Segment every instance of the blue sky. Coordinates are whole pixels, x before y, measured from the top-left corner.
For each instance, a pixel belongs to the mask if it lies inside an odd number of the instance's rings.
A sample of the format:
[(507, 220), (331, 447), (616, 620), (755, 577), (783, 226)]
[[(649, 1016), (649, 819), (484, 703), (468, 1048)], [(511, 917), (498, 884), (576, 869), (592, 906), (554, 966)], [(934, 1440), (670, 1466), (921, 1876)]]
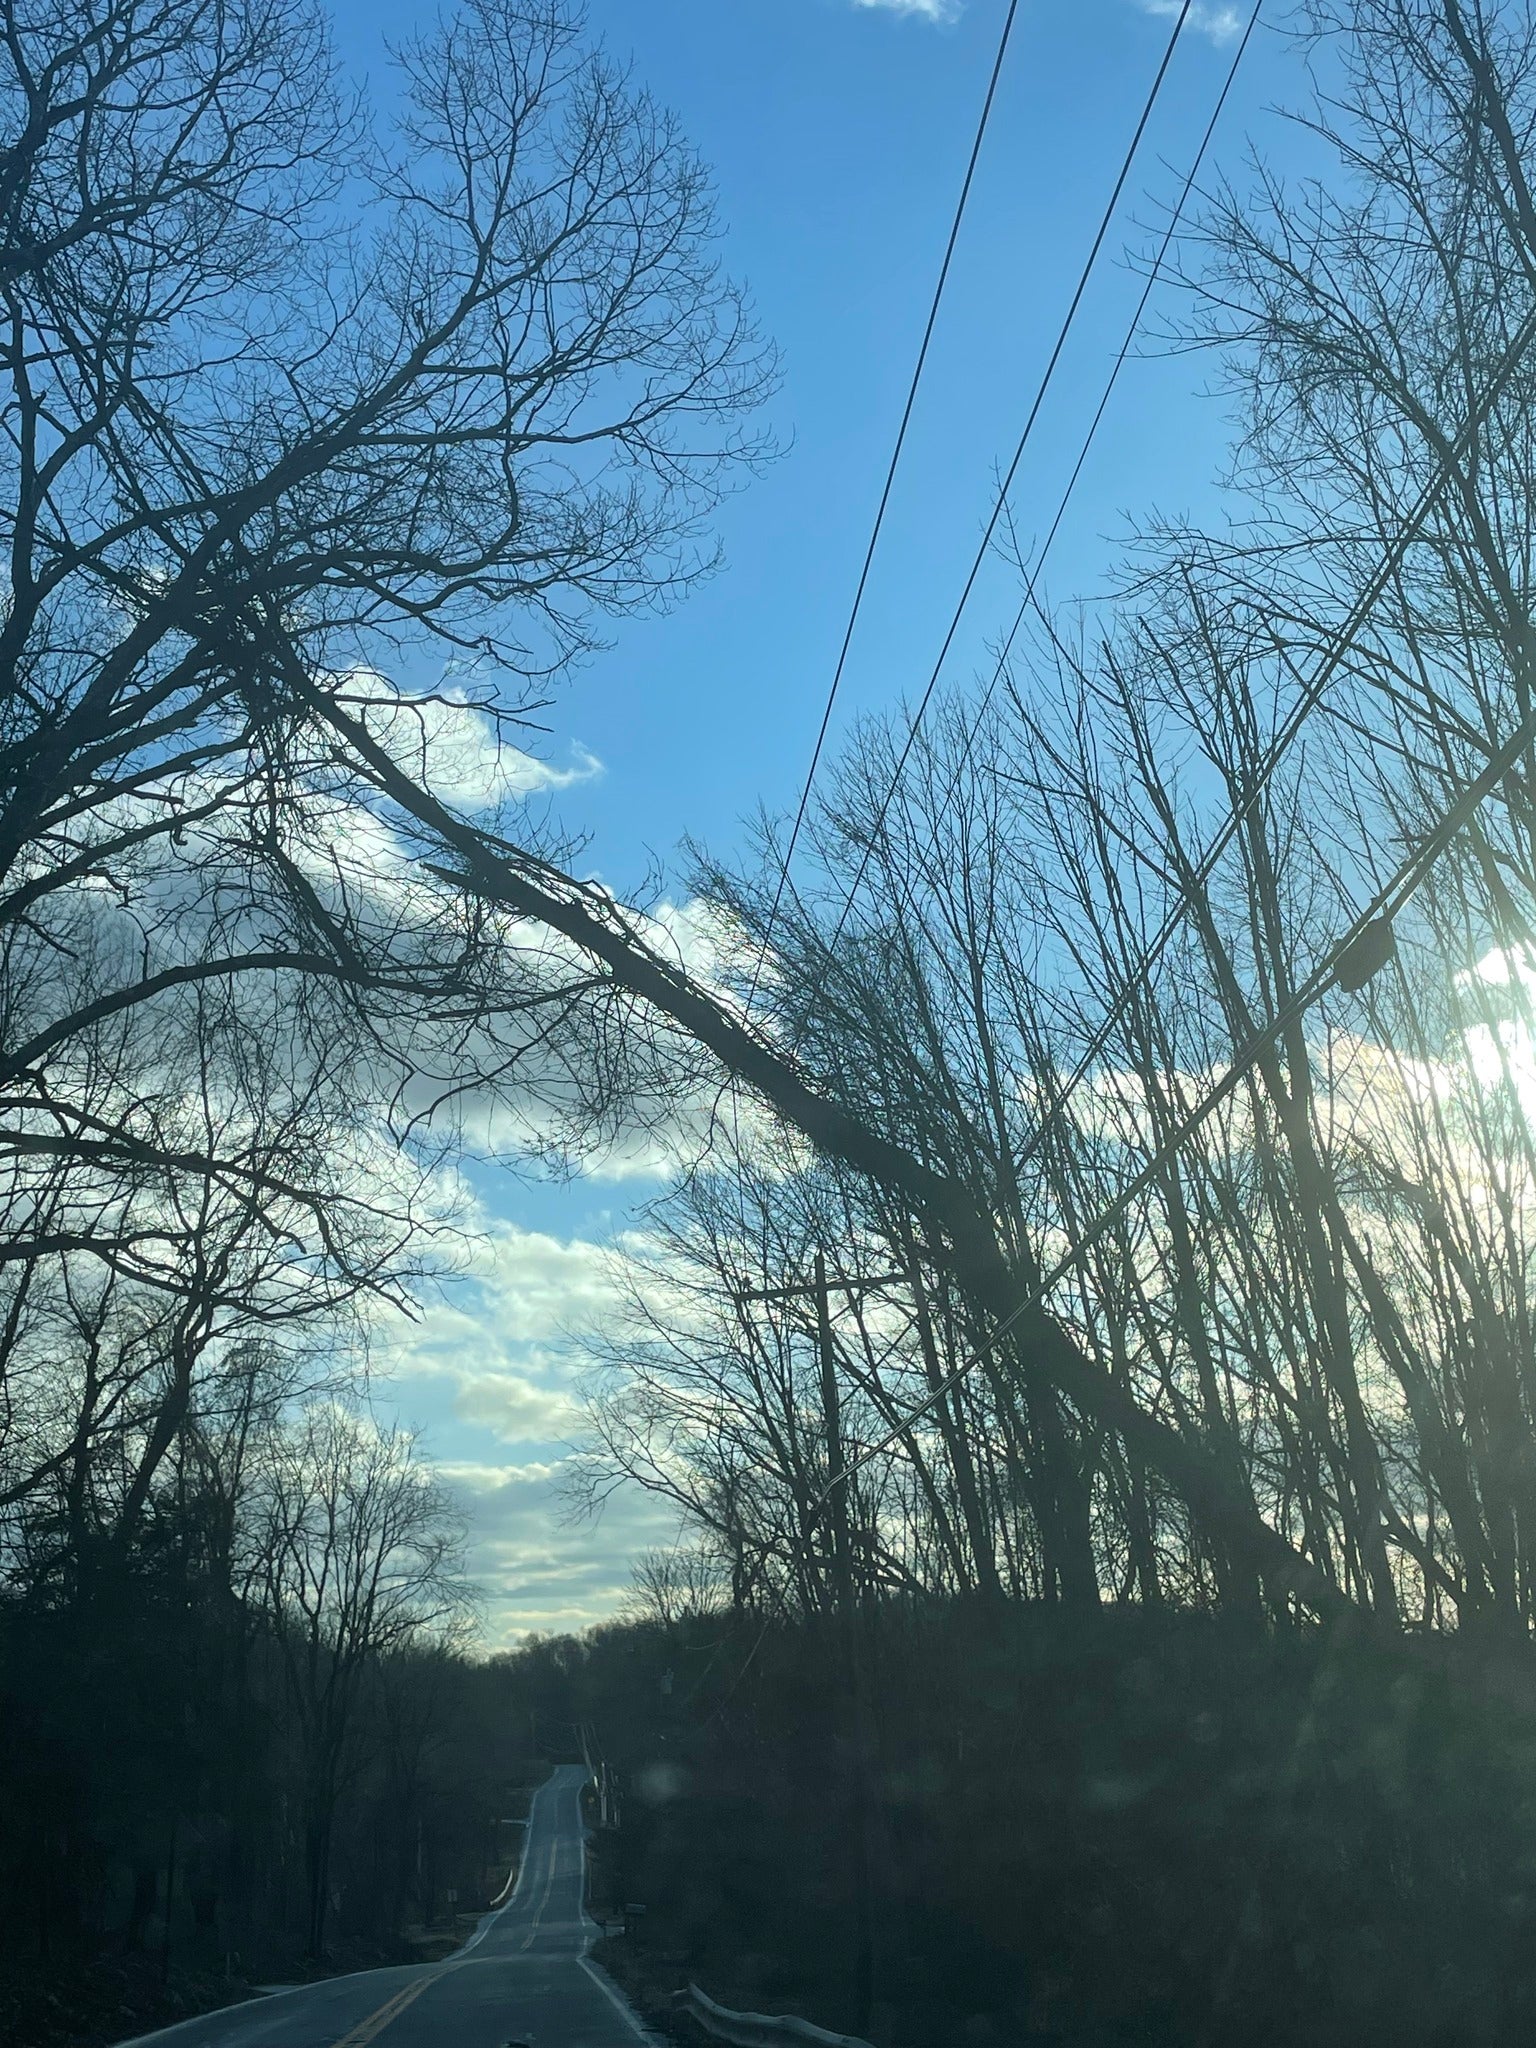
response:
[[(627, 621), (551, 713), (550, 760), (602, 764), (559, 794), (557, 816), (591, 838), (587, 864), (624, 895), (688, 833), (728, 852), (757, 803), (792, 809), (815, 735), (1007, 0), (590, 0), (591, 27), (671, 109), (716, 174), (729, 268), (750, 287), (762, 326), (784, 353), (784, 379), (771, 418), (790, 451), (721, 515), (728, 566), (669, 617)], [(1025, 0), (844, 690), (839, 723), (921, 692), (984, 522), (997, 469), (1010, 454), (1171, 27), (1172, 0)], [(430, 1310), (396, 1363), (392, 1394), (466, 1490), (493, 1639), (598, 1618), (623, 1595), (631, 1551), (672, 1528), (646, 1501), (618, 1500), (595, 1530), (562, 1527), (552, 1503), (571, 1418), (561, 1328), (602, 1314), (601, 1240), (624, 1227), (654, 1183), (590, 1179), (558, 1189), (483, 1170), (474, 1178), (491, 1235), (480, 1275)], [(1014, 496), (1024, 537), (1047, 526), (1141, 286), (1123, 251), (1148, 246), (1161, 200), (1176, 194), (1231, 59), (1234, 10), (1205, 3), (1193, 15)], [(1202, 394), (1211, 364), (1182, 356), (1128, 367), (1046, 577), (1058, 599), (1102, 590), (1128, 524), (1157, 510), (1211, 513), (1225, 432), (1221, 403)], [(1261, 30), (1228, 107), (1212, 160), (1238, 170), (1246, 142), (1284, 148), (1268, 105), (1300, 96), (1295, 56)], [(385, 42), (420, 22), (403, 0), (339, 0), (337, 36), (348, 68), (383, 79)], [(1001, 564), (982, 581), (946, 673), (958, 683), (973, 675), (1018, 596)]]

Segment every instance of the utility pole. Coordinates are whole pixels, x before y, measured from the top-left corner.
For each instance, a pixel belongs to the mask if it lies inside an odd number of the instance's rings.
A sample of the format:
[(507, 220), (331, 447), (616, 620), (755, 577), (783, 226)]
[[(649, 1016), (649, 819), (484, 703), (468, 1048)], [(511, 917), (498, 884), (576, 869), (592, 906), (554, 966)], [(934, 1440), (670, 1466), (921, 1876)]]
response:
[[(842, 1435), (840, 1394), (825, 1255), (817, 1250), (811, 1282), (738, 1292), (738, 1303), (814, 1298), (822, 1407), (826, 1442), (827, 1483), (822, 1499), (830, 1523), (833, 1606), (832, 1625), (844, 1678), (845, 1736), (852, 1805), (854, 1944), (854, 2029), (867, 2032), (872, 2007), (874, 1970), (874, 1881), (869, 1783), (872, 1726), (863, 1652), (860, 1608), (856, 1591), (847, 1483), (849, 1476)], [(907, 1282), (911, 1275), (901, 1270), (843, 1281), (847, 1291)]]
[(814, 1284), (828, 1476), (826, 1497), (832, 1525), (835, 1623), (841, 1642), (850, 1727), (854, 1876), (854, 2029), (862, 2035), (869, 2025), (873, 1993), (873, 1876), (870, 1838), (869, 1765), (870, 1720), (854, 1574), (835, 1352), (824, 1254), (819, 1249), (815, 1255)]
[(854, 1578), (846, 1483), (846, 1468), (842, 1443), (840, 1401), (824, 1253), (818, 1250), (815, 1256), (813, 1289), (815, 1298), (822, 1401), (826, 1439), (827, 1484), (826, 1497), (832, 1530), (834, 1603), (841, 1615), (851, 1615), (854, 1603)]

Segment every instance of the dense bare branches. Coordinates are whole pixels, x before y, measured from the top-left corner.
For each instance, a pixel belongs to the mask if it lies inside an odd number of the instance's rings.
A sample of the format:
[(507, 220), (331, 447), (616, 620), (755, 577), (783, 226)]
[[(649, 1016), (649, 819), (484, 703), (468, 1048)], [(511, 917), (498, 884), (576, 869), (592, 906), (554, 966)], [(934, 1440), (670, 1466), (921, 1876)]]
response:
[[(163, 1014), (235, 981), (293, 1017), (309, 1063), (360, 1034), (376, 1097), (468, 1050), (482, 1086), (551, 1042), (525, 1011), (544, 1000), (558, 1019), (568, 980), (534, 936), (508, 932), (404, 864), (387, 831), (362, 823), (370, 785), (322, 709), (333, 697), (431, 784), (468, 744), (481, 808), (516, 799), (519, 756), (503, 734), (587, 637), (592, 609), (664, 596), (701, 565), (693, 540), (738, 451), (731, 424), (766, 372), (734, 293), (713, 271), (708, 188), (665, 116), (580, 44), (560, 7), (480, 4), (406, 52), (409, 110), (392, 141), (339, 98), (316, 17), (288, 4), (162, 9), (146, 1), (86, 14), (44, 7), (7, 9), (6, 316), (0, 355), (8, 480), (0, 794), (3, 1085), (36, 1099), (52, 1142), (72, 1140), (62, 1069), (139, 1011)], [(411, 635), (445, 650), (458, 675), (441, 690), (406, 694), (377, 669)]]
[[(456, 1143), (527, 1156), (616, 1123), (615, 1015), (592, 962), (420, 860), (442, 843), (380, 788), (381, 757), (418, 800), (459, 804), (485, 841), (534, 859), (554, 846), (532, 797), (558, 779), (520, 746), (553, 685), (625, 606), (664, 606), (714, 561), (707, 515), (761, 447), (743, 423), (774, 369), (717, 257), (709, 181), (667, 114), (586, 40), (564, 0), (473, 0), (399, 50), (401, 115), (390, 127), (338, 79), (321, 11), (303, 0), (0, 0), (0, 1567), (7, 1625), (51, 1629), (88, 1659), (106, 1616), (141, 1614), (212, 1667), (144, 1687), (175, 1730), (195, 1699), (219, 1723), (252, 1657), (285, 1666), (307, 1838), (309, 1946), (323, 1942), (331, 1829), (370, 1689), (464, 1611), (451, 1516), (409, 1445), (328, 1401), (355, 1400), (371, 1329), (457, 1246)], [(250, 1924), (280, 1931), (284, 1905), (246, 1898)], [(183, 1790), (166, 1774), (170, 1871)], [(141, 1754), (160, 1756), (168, 1731), (138, 1722)], [(284, 1825), (271, 1815), (261, 1835), (285, 1865)]]
[(279, 1646), (303, 1759), (310, 1951), (323, 1952), (329, 1899), (331, 1842), (338, 1802), (356, 1765), (362, 1696), (381, 1659), (434, 1637), (450, 1644), (473, 1605), (458, 1565), (459, 1530), (447, 1495), (402, 1434), (327, 1404), (311, 1407), (273, 1435), (257, 1477), (248, 1537), (254, 1553), (251, 1565)]
[(191, 1323), (197, 1356), (215, 1359), (245, 1328), (356, 1311), (370, 1294), (397, 1300), (441, 1250), (451, 1204), (432, 1168), (457, 1134), (533, 1149), (608, 1108), (587, 963), (425, 870), (351, 731), (382, 747), (419, 791), (441, 790), (535, 846), (541, 769), (514, 741), (554, 676), (592, 641), (594, 618), (629, 603), (662, 603), (710, 561), (701, 522), (750, 448), (739, 422), (772, 370), (733, 287), (716, 271), (708, 181), (667, 116), (581, 38), (579, 17), (555, 0), (480, 0), (403, 50), (404, 112), (390, 133), (340, 87), (320, 14), (300, 0), (107, 0), (86, 9), (22, 0), (0, 11), (0, 447), (4, 597), (0, 626), (0, 1297), (11, 1308), (3, 1486), (16, 1498), (106, 1426), (146, 1429), (151, 1473), (187, 1404), (187, 1371), (144, 1408), (158, 1371), (130, 1373), (136, 1399), (108, 1401), (92, 1380), (40, 1403), (28, 1345), (56, 1297), (87, 1332), (131, 1309), (136, 1329)]
[[(848, 1212), (818, 1228), (953, 1305), (943, 1343), (924, 1337), (914, 1290), (890, 1361), (921, 1427), (866, 1426), (912, 1483), (900, 1513), (930, 1586), (950, 1584), (966, 1500), (999, 1580), (1090, 1603), (1102, 1595), (1285, 1607), (1284, 1576), (1253, 1530), (1277, 1531), (1314, 1572), (1302, 1603), (1326, 1586), (1380, 1621), (1529, 1629), (1533, 1397), (1528, 1361), (1531, 1182), (1531, 764), (1506, 778), (1396, 921), (1395, 954), (1363, 994), (1336, 987), (1303, 1019), (1292, 1001), (1406, 845), (1416, 845), (1529, 709), (1533, 228), (1526, 165), (1535, 110), (1529, 9), (1360, 3), (1314, 13), (1315, 136), (1337, 154), (1339, 180), (1291, 192), (1258, 169), (1252, 191), (1220, 190), (1186, 248), (1187, 340), (1221, 348), (1246, 410), (1233, 487), (1246, 493), (1238, 538), (1152, 528), (1106, 629), (1091, 635), (1043, 614), (998, 712), (980, 726), (961, 700), (926, 728), (886, 809), (899, 736), (874, 723), (859, 736), (812, 832), (815, 861), (782, 906), (760, 1000), (810, 1087), (862, 1117), (892, 1152), (825, 1136), (835, 1118), (774, 1099), (856, 1176)], [(776, 893), (771, 844), (762, 875), (705, 865), (700, 884), (737, 923), (749, 959)], [(693, 1255), (725, 1287), (746, 1246), (767, 1245), (756, 1207), (794, 1211), (798, 1192), (754, 1187), (735, 1231)], [(1192, 1109), (1242, 1053), (1243, 1083), (1193, 1141), (1175, 1143)], [(995, 1322), (1056, 1270), (1046, 1312), (989, 1344)], [(964, 1422), (930, 1394), (958, 1364)], [(699, 1470), (691, 1445), (668, 1441), (669, 1471)], [(856, 1355), (843, 1352), (851, 1402), (869, 1390)], [(646, 1386), (655, 1360), (634, 1352), (628, 1386)], [(783, 1459), (759, 1458), (790, 1500)]]

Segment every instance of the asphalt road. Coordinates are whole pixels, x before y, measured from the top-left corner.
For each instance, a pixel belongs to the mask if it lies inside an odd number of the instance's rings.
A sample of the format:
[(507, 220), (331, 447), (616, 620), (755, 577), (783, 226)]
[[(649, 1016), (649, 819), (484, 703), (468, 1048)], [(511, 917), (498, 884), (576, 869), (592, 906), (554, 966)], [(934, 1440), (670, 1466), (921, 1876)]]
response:
[(506, 1906), (487, 1917), (465, 1947), (441, 1963), (369, 1971), (280, 1992), (147, 2035), (130, 2048), (352, 2048), (506, 2048), (509, 2042), (539, 2048), (635, 2048), (649, 2038), (618, 1995), (584, 1958), (594, 1931), (583, 1910), (583, 1853), (579, 1793), (587, 1773), (577, 1766), (561, 1766), (535, 1796), (518, 1884)]

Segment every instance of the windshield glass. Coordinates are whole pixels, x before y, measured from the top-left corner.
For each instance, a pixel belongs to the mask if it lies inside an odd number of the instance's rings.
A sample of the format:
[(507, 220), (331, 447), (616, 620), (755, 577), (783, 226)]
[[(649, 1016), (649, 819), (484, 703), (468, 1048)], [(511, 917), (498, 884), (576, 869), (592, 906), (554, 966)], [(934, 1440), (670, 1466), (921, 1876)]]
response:
[(1536, 1293), (1536, 4), (1511, 0), (444, 0), (4, 0), (0, 25), (0, 2037), (20, 2048), (613, 2048), (635, 2040), (908, 2048), (1506, 2045), (1536, 2026)]

